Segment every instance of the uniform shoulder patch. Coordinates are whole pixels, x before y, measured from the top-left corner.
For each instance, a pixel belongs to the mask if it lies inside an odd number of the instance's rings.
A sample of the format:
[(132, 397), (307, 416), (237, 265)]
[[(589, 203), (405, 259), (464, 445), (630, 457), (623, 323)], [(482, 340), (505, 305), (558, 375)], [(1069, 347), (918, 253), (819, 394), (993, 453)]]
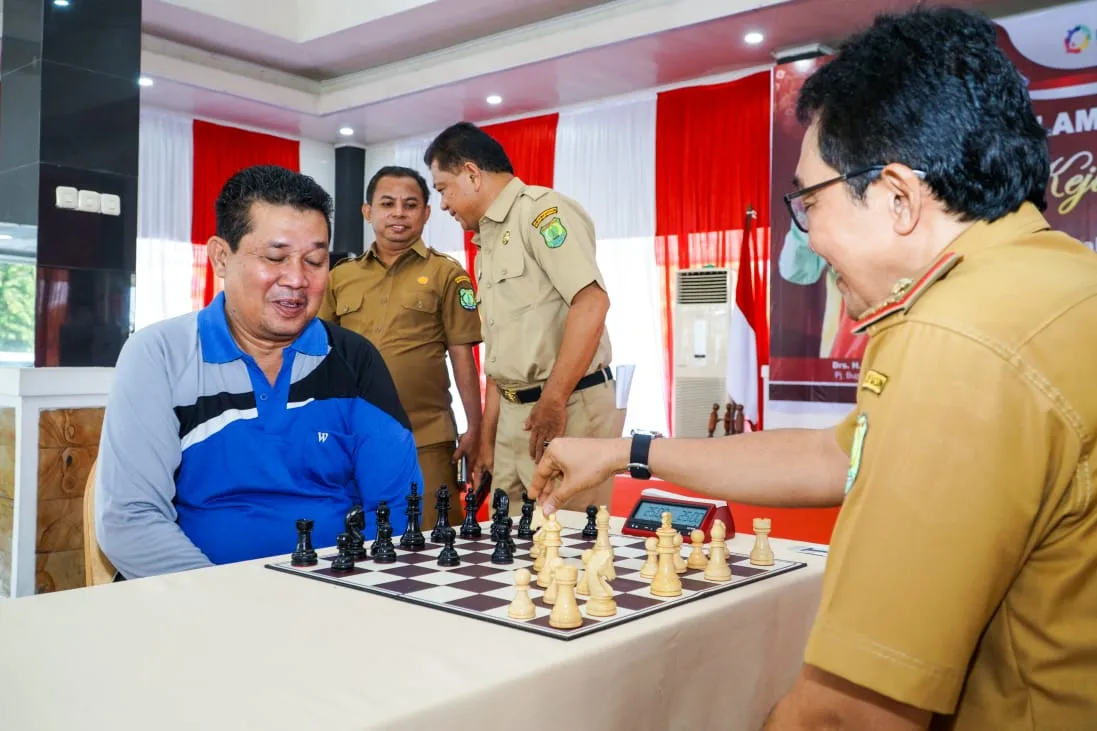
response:
[(540, 212), (532, 221), (532, 226), (539, 229), (542, 223), (551, 216), (558, 213), (558, 207), (550, 207)]
[(557, 217), (555, 217), (540, 229), (540, 233), (545, 242), (546, 246), (550, 249), (556, 249), (563, 245), (567, 237), (567, 231), (561, 220)]
[(458, 299), (461, 307), (467, 310), (473, 311), (477, 309), (476, 295), (470, 284), (460, 286), (458, 290)]
[(861, 389), (870, 391), (880, 396), (888, 380), (887, 376), (875, 370), (868, 370), (862, 380)]
[(471, 278), (465, 275), (461, 275), (456, 277), (454, 281), (457, 285), (463, 282), (467, 282), (471, 285)]

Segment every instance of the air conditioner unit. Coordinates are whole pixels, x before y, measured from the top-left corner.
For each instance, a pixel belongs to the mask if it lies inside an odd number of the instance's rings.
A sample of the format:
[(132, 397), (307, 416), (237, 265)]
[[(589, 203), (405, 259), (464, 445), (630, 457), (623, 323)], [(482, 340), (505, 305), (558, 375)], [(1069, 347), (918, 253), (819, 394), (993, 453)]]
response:
[(727, 400), (726, 368), (730, 322), (730, 271), (726, 268), (703, 268), (678, 271), (673, 320), (674, 339), (673, 348), (674, 368), (672, 430), (675, 437), (707, 437), (709, 416), (714, 403), (723, 406)]

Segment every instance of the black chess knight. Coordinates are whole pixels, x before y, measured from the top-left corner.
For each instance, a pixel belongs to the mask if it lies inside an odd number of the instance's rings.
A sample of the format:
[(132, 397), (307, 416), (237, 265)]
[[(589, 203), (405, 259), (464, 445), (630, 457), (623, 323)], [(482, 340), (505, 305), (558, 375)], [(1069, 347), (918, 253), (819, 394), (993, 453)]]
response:
[(369, 554), (365, 548), (363, 532), (366, 524), (365, 514), (361, 505), (354, 505), (347, 513), (345, 517), (345, 529), (349, 537), (348, 553), (354, 561), (368, 560)]
[(450, 527), (448, 522), (449, 502), (450, 498), (447, 485), (443, 483), (437, 493), (436, 505), (437, 515), (437, 522), (431, 533), (431, 541), (434, 543), (442, 543), (445, 537), (446, 529)]
[(312, 545), (311, 532), (314, 526), (314, 521), (306, 519), (300, 519), (296, 521), (296, 526), (298, 533), (298, 540), (296, 549), (291, 557), (292, 565), (300, 567), (313, 566), (318, 563), (318, 556)]
[(401, 547), (408, 550), (415, 551), (424, 548), (426, 542), (420, 526), (421, 510), (421, 498), (417, 491), (417, 486), (413, 481), (407, 500), (407, 526), (399, 542)]
[(481, 537), (482, 533), (481, 527), (476, 519), (476, 493), (470, 488), (466, 491), (465, 498), (465, 514), (460, 533), (461, 539), (477, 539)]

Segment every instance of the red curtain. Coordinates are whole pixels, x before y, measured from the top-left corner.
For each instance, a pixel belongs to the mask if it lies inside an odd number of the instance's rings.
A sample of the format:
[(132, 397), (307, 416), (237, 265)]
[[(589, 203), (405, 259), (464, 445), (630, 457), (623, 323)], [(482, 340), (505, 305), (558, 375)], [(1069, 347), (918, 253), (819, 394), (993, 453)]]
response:
[(692, 87), (660, 93), (657, 100), (656, 139), (656, 258), (661, 277), (669, 417), (673, 412), (673, 306), (677, 270), (707, 266), (737, 268), (746, 211), (752, 207), (757, 213), (753, 252), (761, 274), (753, 273), (763, 298), (768, 291), (771, 82), (769, 71), (722, 84)]
[[(246, 167), (262, 164), (278, 165), (299, 172), (300, 162), (300, 145), (298, 141), (221, 125), (195, 120), (193, 124), (194, 156), (192, 232), (192, 244), (203, 246), (216, 233), (215, 202), (224, 184), (233, 174)], [(216, 294), (219, 284), (213, 275), (212, 266), (206, 261), (204, 268), (204, 281), (201, 285), (203, 305), (208, 304)]]

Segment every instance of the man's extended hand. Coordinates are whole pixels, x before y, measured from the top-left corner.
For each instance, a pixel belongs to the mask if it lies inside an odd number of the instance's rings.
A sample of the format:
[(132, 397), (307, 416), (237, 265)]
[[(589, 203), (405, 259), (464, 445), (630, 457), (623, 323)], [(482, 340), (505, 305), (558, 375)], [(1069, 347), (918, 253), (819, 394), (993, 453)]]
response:
[(552, 441), (537, 464), (528, 494), (542, 504), (545, 515), (552, 513), (576, 494), (600, 485), (615, 474), (627, 469), (630, 445), (629, 439), (557, 438)]
[(478, 428), (469, 430), (459, 438), (455, 452), (452, 459), (453, 464), (459, 463), (462, 458), (467, 458), (467, 471), (466, 478), (471, 480), (473, 475), (478, 472), (480, 459), (480, 430)]
[(531, 457), (535, 463), (539, 463), (542, 457), (545, 443), (550, 441), (563, 434), (566, 426), (566, 402), (543, 397), (534, 406), (524, 425), (524, 429), (530, 432), (529, 451)]
[(479, 490), (483, 477), (484, 473), (492, 473), (494, 469), (494, 443), (486, 440), (479, 441), (478, 455), (475, 461), (475, 469), (471, 463), (469, 469), (469, 479), (471, 480), (474, 490)]

